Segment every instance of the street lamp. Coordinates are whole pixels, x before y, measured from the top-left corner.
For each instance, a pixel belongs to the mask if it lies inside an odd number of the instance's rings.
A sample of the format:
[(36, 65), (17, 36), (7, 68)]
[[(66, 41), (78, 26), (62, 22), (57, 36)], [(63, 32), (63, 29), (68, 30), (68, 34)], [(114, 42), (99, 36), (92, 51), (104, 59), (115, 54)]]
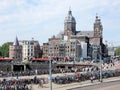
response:
[(52, 90), (52, 76), (51, 67), (52, 69), (51, 64), (51, 57), (49, 57), (49, 74), (50, 86), (50, 90)]
[(100, 82), (102, 82), (102, 55), (101, 48), (101, 44), (99, 48), (100, 52), (99, 50), (100, 54), (99, 52), (100, 62)]
[(75, 42), (74, 53), (74, 65), (76, 61), (76, 52), (77, 44), (77, 40), (75, 38)]
[(51, 47), (50, 49), (51, 45), (50, 47), (51, 43), (49, 42), (48, 54), (49, 66), (49, 74), (50, 86), (50, 90), (52, 90), (52, 75), (51, 68), (52, 70), (51, 61)]

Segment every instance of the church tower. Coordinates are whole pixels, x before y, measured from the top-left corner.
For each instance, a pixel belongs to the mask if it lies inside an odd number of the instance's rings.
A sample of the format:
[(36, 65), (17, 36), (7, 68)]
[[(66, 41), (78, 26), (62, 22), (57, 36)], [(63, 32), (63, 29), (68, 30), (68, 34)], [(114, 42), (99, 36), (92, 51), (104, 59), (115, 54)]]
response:
[(102, 27), (101, 21), (96, 14), (96, 18), (94, 24), (94, 37), (99, 38), (103, 39), (101, 38), (103, 38), (102, 34), (103, 30), (103, 25)]
[(13, 45), (10, 45), (9, 50), (9, 57), (12, 58), (16, 60), (22, 60), (22, 47), (23, 46), (19, 45), (19, 42), (17, 37), (16, 35), (15, 42), (14, 40)]
[(68, 14), (65, 18), (64, 23), (64, 34), (69, 37), (71, 36), (69, 35), (76, 35), (76, 21), (74, 17), (72, 16), (72, 12), (69, 8)]

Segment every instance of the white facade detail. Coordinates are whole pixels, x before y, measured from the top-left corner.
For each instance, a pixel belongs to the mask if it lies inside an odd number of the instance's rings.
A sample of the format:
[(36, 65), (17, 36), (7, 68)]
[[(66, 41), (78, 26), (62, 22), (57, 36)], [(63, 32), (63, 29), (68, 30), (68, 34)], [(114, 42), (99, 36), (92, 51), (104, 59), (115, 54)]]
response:
[(82, 53), (81, 57), (83, 58), (87, 58), (87, 43), (83, 42), (81, 42), (81, 47)]
[(64, 40), (67, 41), (68, 40), (68, 36), (64, 36)]

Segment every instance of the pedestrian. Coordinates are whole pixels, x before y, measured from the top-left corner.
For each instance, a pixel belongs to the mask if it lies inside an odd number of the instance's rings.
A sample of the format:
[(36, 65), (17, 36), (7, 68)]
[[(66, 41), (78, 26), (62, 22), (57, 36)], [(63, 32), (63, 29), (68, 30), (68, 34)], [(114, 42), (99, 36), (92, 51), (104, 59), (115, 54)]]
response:
[(91, 82), (92, 84), (93, 82), (93, 76), (92, 74), (90, 78)]
[(40, 80), (41, 86), (43, 89), (43, 82), (44, 84), (43, 79)]
[(41, 78), (39, 82), (38, 88), (41, 87), (43, 88), (43, 80)]

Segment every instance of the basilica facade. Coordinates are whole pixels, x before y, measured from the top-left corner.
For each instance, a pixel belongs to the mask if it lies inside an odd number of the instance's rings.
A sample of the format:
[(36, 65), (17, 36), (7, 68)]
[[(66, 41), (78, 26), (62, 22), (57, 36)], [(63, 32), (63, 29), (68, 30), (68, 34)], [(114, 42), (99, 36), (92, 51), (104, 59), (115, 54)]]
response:
[(75, 18), (72, 14), (72, 11), (70, 10), (69, 9), (68, 14), (65, 18), (64, 23), (64, 31), (58, 35), (56, 36), (54, 35), (50, 38), (49, 38), (47, 43), (43, 43), (42, 50), (43, 48), (43, 57), (49, 57), (47, 56), (56, 57), (58, 58), (63, 57), (74, 58), (76, 60), (85, 59), (98, 60), (100, 57), (100, 53), (103, 58), (106, 56), (107, 56), (107, 51), (106, 46), (103, 42), (103, 27), (101, 21), (101, 20), (96, 14), (95, 20), (93, 24), (93, 30), (89, 31), (77, 31), (76, 28), (76, 22)]

